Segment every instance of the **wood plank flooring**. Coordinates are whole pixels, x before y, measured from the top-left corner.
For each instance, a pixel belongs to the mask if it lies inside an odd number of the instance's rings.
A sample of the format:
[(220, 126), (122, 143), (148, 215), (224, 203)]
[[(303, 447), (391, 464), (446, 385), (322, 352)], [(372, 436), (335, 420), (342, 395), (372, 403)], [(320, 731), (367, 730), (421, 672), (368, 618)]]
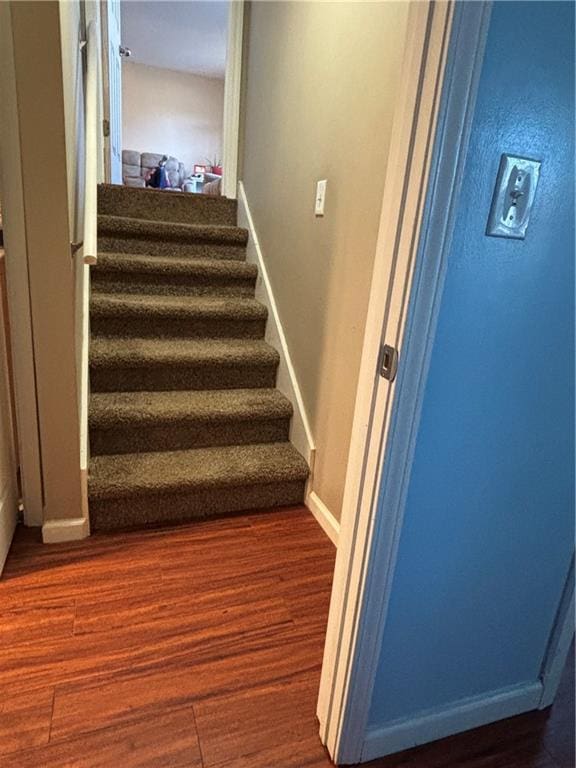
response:
[[(328, 768), (331, 764), (319, 741), (315, 710), (335, 551), (308, 511), (300, 508), (262, 514), (251, 514), (171, 529), (93, 537), (81, 543), (41, 546), (36, 531), (19, 529), (0, 582), (0, 768)], [(540, 713), (515, 719), (369, 764), (375, 768), (573, 768), (573, 692), (569, 675), (550, 717)]]

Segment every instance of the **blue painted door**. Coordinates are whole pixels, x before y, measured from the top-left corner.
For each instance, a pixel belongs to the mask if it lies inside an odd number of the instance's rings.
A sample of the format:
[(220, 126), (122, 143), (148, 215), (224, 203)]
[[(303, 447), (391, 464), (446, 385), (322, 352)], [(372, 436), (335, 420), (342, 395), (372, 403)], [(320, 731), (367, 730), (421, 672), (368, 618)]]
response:
[[(493, 8), (465, 172), (425, 394), (370, 718), (373, 727), (452, 705), (458, 701), (537, 681), (569, 568), (574, 545), (574, 49), (574, 4), (566, 2), (495, 2)], [(501, 153), (510, 153), (542, 160), (541, 177), (525, 241), (486, 237), (485, 229)]]

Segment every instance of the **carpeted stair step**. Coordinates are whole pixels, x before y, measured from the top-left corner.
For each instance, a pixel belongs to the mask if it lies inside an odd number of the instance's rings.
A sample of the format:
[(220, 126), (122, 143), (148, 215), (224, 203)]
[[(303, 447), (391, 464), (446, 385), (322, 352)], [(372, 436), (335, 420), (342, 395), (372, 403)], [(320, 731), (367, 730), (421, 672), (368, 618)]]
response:
[(237, 201), (226, 198), (170, 191), (169, 192), (147, 188), (142, 189), (117, 185), (101, 184), (98, 188), (98, 210), (100, 214), (119, 215), (145, 219), (200, 224), (216, 224), (234, 226), (237, 221)]
[(253, 297), (258, 273), (256, 265), (246, 263), (247, 230), (237, 226), (237, 202), (221, 198), (100, 184), (98, 191), (98, 230), (99, 262), (91, 270), (90, 426), (91, 452), (89, 491), (91, 529), (108, 530), (178, 522), (246, 510), (301, 504), (309, 467), (288, 441), (292, 405), (274, 386), (280, 355), (263, 340), (268, 310)]
[(92, 293), (90, 306), (91, 328), (96, 335), (110, 336), (169, 337), (175, 338), (190, 337), (217, 338), (264, 338), (267, 315), (267, 308), (253, 298), (198, 296), (165, 296), (104, 293)]
[(171, 523), (244, 510), (291, 505), (302, 502), (308, 469), (305, 461), (288, 442), (279, 443), (205, 448), (174, 452), (130, 454), (94, 457), (91, 461), (89, 487), (91, 527), (94, 531), (127, 528), (151, 524)]
[(245, 229), (234, 226), (226, 226), (170, 222), (98, 214), (98, 250), (103, 251), (141, 253), (158, 256), (184, 256), (207, 259), (231, 259), (244, 260), (248, 233)]
[(91, 343), (90, 360), (91, 391), (152, 391), (217, 389), (274, 387), (279, 356), (276, 350), (261, 340), (212, 339), (155, 339), (93, 336)]
[(124, 293), (148, 293), (166, 295), (224, 295), (253, 296), (258, 270), (257, 265), (235, 260), (194, 259), (189, 257), (153, 256), (134, 254), (101, 252), (98, 257), (98, 263), (91, 268), (91, 281), (93, 290)]
[(290, 401), (276, 389), (237, 389), (229, 390), (165, 392), (129, 392), (95, 393), (91, 396), (89, 421), (91, 455), (163, 451), (173, 451), (212, 446), (283, 442), (288, 440), (289, 425), (293, 410)]

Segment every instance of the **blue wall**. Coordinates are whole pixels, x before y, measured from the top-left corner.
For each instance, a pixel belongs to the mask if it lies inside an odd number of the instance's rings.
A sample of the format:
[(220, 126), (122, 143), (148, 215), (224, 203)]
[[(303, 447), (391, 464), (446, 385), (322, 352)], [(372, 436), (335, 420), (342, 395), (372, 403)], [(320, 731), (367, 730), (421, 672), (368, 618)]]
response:
[[(462, 193), (419, 430), (395, 575), (370, 717), (371, 727), (410, 716), (471, 696), (537, 680), (573, 550), (574, 252), (574, 78), (574, 6), (568, 2), (496, 2), (493, 8)], [(484, 236), (500, 156), (504, 152), (542, 159), (541, 177), (525, 242)]]

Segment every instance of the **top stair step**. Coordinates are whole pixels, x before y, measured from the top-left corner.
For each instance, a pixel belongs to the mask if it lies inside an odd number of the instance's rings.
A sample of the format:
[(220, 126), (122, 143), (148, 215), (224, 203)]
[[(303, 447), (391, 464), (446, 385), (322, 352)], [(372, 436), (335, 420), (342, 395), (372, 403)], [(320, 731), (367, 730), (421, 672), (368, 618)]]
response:
[(162, 241), (177, 240), (228, 245), (246, 246), (248, 238), (248, 230), (235, 226), (199, 224), (194, 224), (119, 216), (98, 213), (98, 234), (128, 237), (157, 239)]
[(235, 226), (237, 222), (237, 201), (222, 197), (215, 197), (206, 195), (144, 188), (136, 188), (101, 183), (98, 188), (98, 213), (103, 214), (190, 224), (207, 224), (229, 226)]
[(98, 213), (98, 246), (100, 251), (140, 253), (156, 256), (172, 256), (210, 259), (244, 260), (246, 256), (247, 230), (236, 226), (205, 224), (189, 224), (177, 222), (133, 218)]

